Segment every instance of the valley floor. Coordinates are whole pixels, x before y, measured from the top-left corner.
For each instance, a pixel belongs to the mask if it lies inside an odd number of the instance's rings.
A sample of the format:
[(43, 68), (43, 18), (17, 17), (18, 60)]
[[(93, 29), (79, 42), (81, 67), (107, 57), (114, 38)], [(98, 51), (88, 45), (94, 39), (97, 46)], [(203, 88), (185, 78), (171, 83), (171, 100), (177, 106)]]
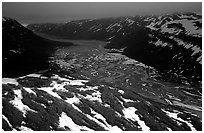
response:
[(48, 70), (33, 74), (28, 75), (14, 79), (7, 78), (3, 78), (2, 93), (3, 108), (2, 110), (3, 130), (76, 130), (80, 131), (87, 130), (141, 130), (145, 131), (152, 130), (156, 131), (161, 130), (173, 131), (184, 130), (202, 130), (202, 94), (198, 88), (194, 88), (190, 86), (178, 85), (162, 82), (155, 79), (157, 75), (157, 71), (153, 68), (129, 58), (119, 53), (112, 53), (111, 50), (104, 49), (105, 42), (84, 40), (60, 40), (74, 43), (75, 45), (67, 47), (59, 47), (50, 59), (50, 63), (53, 70)]

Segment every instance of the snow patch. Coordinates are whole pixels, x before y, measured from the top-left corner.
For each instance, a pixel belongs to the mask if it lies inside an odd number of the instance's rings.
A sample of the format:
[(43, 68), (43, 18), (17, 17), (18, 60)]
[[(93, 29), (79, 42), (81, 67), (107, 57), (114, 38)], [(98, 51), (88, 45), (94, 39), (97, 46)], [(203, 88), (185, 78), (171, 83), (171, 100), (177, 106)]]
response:
[(9, 121), (7, 117), (2, 114), (2, 118), (6, 121), (11, 128), (13, 128)]
[(155, 22), (155, 18), (153, 22), (152, 22), (148, 25), (146, 27), (152, 30), (157, 30), (159, 28), (155, 28), (156, 23)]
[(3, 78), (2, 80), (2, 84), (13, 84), (17, 86), (18, 86), (19, 83), (18, 83), (16, 79), (10, 78)]
[(187, 121), (185, 121), (182, 119), (177, 117), (177, 115), (180, 113), (178, 111), (174, 110), (174, 112), (170, 112), (163, 109), (160, 109), (168, 115), (168, 116), (177, 120), (185, 123), (190, 127), (192, 131), (196, 131), (196, 130), (193, 126), (192, 124)]
[(43, 74), (38, 74), (32, 73), (34, 74), (29, 74), (18, 78), (20, 79), (28, 77), (32, 77), (36, 78), (47, 79), (49, 77), (41, 76)]
[(85, 87), (76, 88), (81, 91), (93, 90), (97, 90), (98, 88), (98, 86), (94, 86), (94, 87), (89, 86), (85, 88)]
[[(62, 98), (56, 93), (52, 91), (54, 90), (56, 85), (58, 86), (59, 85), (55, 83), (57, 82), (53, 82), (51, 85), (53, 84), (53, 87), (46, 87), (36, 88), (43, 91), (44, 91), (53, 96), (60, 99)], [(56, 87), (56, 89), (57, 89), (57, 88)], [(59, 88), (58, 87), (58, 89), (59, 89)]]
[(192, 56), (198, 53), (202, 53), (202, 50), (199, 48), (201, 47), (195, 46), (191, 48), (193, 51), (192, 55), (190, 56)]
[(166, 94), (170, 99), (175, 99), (173, 100), (181, 101), (181, 99), (179, 99), (176, 97), (172, 95)]
[(75, 96), (71, 98), (67, 98), (67, 100), (65, 100), (66, 102), (70, 104), (75, 104), (73, 103), (79, 104), (80, 103), (80, 99), (78, 98), (74, 95)]
[(27, 87), (23, 87), (23, 89), (27, 91), (28, 93), (36, 95), (36, 94), (32, 89)]
[(89, 81), (85, 80), (72, 80), (71, 82), (70, 80), (70, 85), (76, 85), (80, 86), (85, 85), (83, 84)]
[(61, 116), (59, 118), (59, 125), (58, 126), (62, 128), (66, 129), (67, 126), (71, 131), (79, 131), (83, 130), (88, 131), (93, 131), (93, 130), (89, 128), (84, 126), (80, 126), (74, 123), (72, 119), (73, 118), (71, 118), (68, 116), (67, 115), (65, 112), (62, 112)]
[(26, 75), (26, 77), (34, 77), (38, 78), (42, 75), (40, 74), (28, 74), (30, 75)]
[(26, 116), (27, 111), (35, 112), (35, 113), (37, 112), (31, 109), (26, 105), (23, 104), (21, 100), (22, 99), (23, 99), (21, 90), (14, 90), (14, 94), (16, 95), (14, 99), (14, 100), (9, 101), (9, 103), (10, 103), (20, 111), (22, 112), (24, 117), (25, 117), (25, 114)]
[(168, 131), (172, 131), (172, 129), (168, 127), (167, 128)]
[(61, 80), (59, 81), (65, 81), (69, 82), (69, 85), (74, 85), (83, 86), (85, 82), (86, 83), (89, 81), (87, 80), (72, 80), (65, 78), (63, 78), (57, 75), (55, 75), (50, 78)]
[(129, 23), (128, 26), (132, 25), (135, 21), (131, 19), (127, 18), (126, 21)]
[[(186, 28), (185, 29), (186, 34), (194, 36), (202, 36), (202, 29), (197, 29), (197, 27), (193, 25), (195, 24), (193, 23), (195, 20), (182, 19), (180, 20), (176, 20), (168, 22), (161, 26), (161, 32), (167, 32), (171, 34), (176, 33), (178, 34), (179, 33), (183, 30), (179, 29), (173, 28), (168, 28), (168, 25), (171, 24), (182, 24), (182, 27)], [(197, 20), (195, 21), (201, 21), (201, 19)]]
[(124, 91), (122, 90), (118, 90), (119, 93), (124, 94)]
[(93, 117), (97, 119), (99, 119), (103, 121), (105, 127), (107, 127), (107, 130), (112, 131), (123, 131), (117, 126), (112, 126), (106, 122), (106, 119), (100, 114), (96, 112), (92, 109), (91, 108), (91, 112), (94, 116)]
[(88, 99), (90, 101), (96, 101), (100, 103), (102, 103), (101, 97), (101, 93), (98, 91), (93, 92), (91, 95), (85, 95), (87, 96), (83, 98), (86, 99)]
[(129, 102), (136, 102), (130, 99), (123, 98), (123, 99), (126, 103)]
[(24, 126), (22, 126), (18, 128), (22, 131), (34, 131), (32, 129)]
[(154, 43), (157, 47), (158, 46), (164, 47), (168, 46), (168, 43), (164, 43), (159, 39), (158, 41)]
[(7, 20), (3, 17), (2, 20), (4, 22)]
[(140, 120), (139, 116), (136, 114), (135, 115), (135, 111), (138, 110), (133, 107), (128, 107), (130, 108), (125, 108), (122, 110), (124, 114), (124, 116), (128, 119), (135, 121), (139, 122), (138, 123), (141, 127), (143, 131), (150, 131), (150, 128), (146, 125), (144, 121)]

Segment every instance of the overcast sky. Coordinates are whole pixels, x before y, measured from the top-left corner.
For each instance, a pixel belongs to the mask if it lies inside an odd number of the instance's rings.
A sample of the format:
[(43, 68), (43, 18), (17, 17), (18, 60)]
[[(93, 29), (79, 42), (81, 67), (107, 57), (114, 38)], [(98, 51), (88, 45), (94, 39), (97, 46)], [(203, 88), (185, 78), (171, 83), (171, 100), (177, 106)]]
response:
[(103, 17), (122, 16), (127, 16), (149, 14), (163, 14), (177, 12), (195, 12), (201, 14), (202, 12), (202, 2), (187, 3), (181, 2), (180, 3), (176, 2), (173, 3), (165, 2), (160, 3), (156, 2), (132, 2), (134, 3), (126, 2), (128, 3), (120, 2), (115, 3), (105, 2), (101, 3), (97, 2), (96, 3), (90, 2), (84, 3), (80, 2), (74, 3), (67, 2), (67, 3), (60, 3), (53, 2), (55, 3), (29, 2), (25, 3), (21, 2), (22, 3), (8, 2), (3, 2), (2, 7), (2, 15), (4, 16), (11, 17), (16, 19), (20, 22), (24, 24), (32, 23), (49, 22), (65, 22), (69, 20), (77, 19), (90, 18), (99, 18)]

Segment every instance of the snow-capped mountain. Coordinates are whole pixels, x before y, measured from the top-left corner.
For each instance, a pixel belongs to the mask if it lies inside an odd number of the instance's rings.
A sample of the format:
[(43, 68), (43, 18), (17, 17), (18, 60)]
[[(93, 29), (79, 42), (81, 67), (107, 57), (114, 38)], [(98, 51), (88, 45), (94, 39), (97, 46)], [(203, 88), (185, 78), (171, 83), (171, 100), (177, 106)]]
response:
[(124, 35), (129, 33), (134, 30), (138, 27), (142, 26), (141, 23), (144, 18), (139, 16), (134, 16), (130, 17), (125, 17), (111, 18), (93, 19), (89, 19), (72, 21), (62, 24), (47, 23), (43, 24), (31, 24), (27, 26), (30, 29), (35, 32), (42, 33), (46, 33), (52, 35), (54, 35), (66, 38), (71, 38), (92, 39), (103, 40), (107, 39), (114, 38), (115, 35)]
[[(202, 52), (201, 48), (202, 36), (202, 16), (192, 13), (178, 13), (174, 14), (159, 16), (139, 16), (121, 17), (115, 18), (91, 19), (72, 21), (70, 21), (64, 24), (32, 24), (28, 25), (28, 28), (35, 32), (40, 33), (58, 36), (60, 37), (72, 39), (87, 39), (106, 40), (107, 44), (106, 48), (115, 48), (119, 49), (123, 48), (126, 55), (130, 57), (138, 60), (146, 64), (154, 67), (165, 73), (164, 75), (170, 75), (166, 78), (172, 80), (178, 79), (182, 82), (188, 84), (200, 84), (201, 80)], [(185, 81), (188, 80), (188, 83)]]
[(201, 81), (202, 51), (202, 20), (201, 16), (194, 14), (189, 14), (191, 13), (187, 14), (175, 14), (172, 16), (160, 16), (150, 21), (148, 20), (149, 18), (145, 19), (150, 22), (149, 23), (146, 27), (150, 29), (151, 33), (147, 35), (151, 38), (148, 42), (150, 45), (154, 45), (159, 48), (162, 49), (162, 47), (166, 49), (167, 50), (160, 50), (159, 52), (165, 51), (168, 55), (166, 56), (165, 57), (167, 61), (163, 61), (167, 63), (166, 69), (168, 72), (166, 73), (173, 73), (176, 77), (180, 77), (184, 76), (187, 78), (192, 80), (191, 83), (195, 81)]
[[(27, 27), (35, 26), (39, 30), (38, 34), (43, 36), (56, 35), (50, 40), (39, 37), (34, 33), (21, 25), (17, 21), (7, 18), (3, 18), (3, 65), (2, 92), (2, 130), (7, 131), (181, 131), (202, 131), (202, 89), (199, 85), (199, 73), (201, 76), (201, 62), (197, 60), (197, 56), (201, 53), (193, 51), (191, 45), (186, 47), (187, 44), (186, 37), (193, 36), (199, 40), (196, 46), (201, 47), (199, 41), (200, 40), (198, 31), (190, 33), (180, 27), (182, 31), (178, 30), (179, 36), (170, 33), (178, 29), (163, 30), (166, 25), (174, 23), (185, 23), (178, 18), (170, 14), (169, 21), (161, 22), (162, 18), (157, 16), (109, 18), (105, 19), (87, 20), (73, 21), (66, 24), (55, 24), (31, 25)], [(187, 41), (195, 47), (196, 40), (191, 39)], [(90, 40), (74, 40), (62, 39), (62, 37), (73, 39), (92, 39)], [(174, 40), (179, 39), (185, 44), (180, 45)], [(166, 82), (170, 78), (177, 82)], [(70, 31), (81, 31), (75, 34)], [(49, 28), (52, 32), (47, 31), (42, 32)], [(183, 75), (177, 75), (181, 70)], [(183, 84), (178, 83), (179, 78)], [(162, 79), (166, 78), (164, 82), (158, 78)], [(47, 62), (49, 66), (44, 67)], [(109, 49), (104, 48), (105, 44)], [(90, 29), (85, 31), (82, 29)], [(66, 37), (66, 33), (70, 35)], [(189, 76), (190, 78), (184, 79)]]

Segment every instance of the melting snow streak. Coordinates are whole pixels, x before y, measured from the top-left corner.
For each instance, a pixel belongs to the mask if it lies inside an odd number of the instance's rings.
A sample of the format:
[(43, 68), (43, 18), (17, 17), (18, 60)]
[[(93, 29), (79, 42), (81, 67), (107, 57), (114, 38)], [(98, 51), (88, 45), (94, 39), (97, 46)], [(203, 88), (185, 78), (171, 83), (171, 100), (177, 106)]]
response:
[(80, 126), (74, 123), (73, 120), (69, 117), (68, 117), (66, 113), (62, 112), (61, 116), (59, 118), (59, 125), (58, 126), (63, 128), (67, 128), (66, 127), (72, 131), (79, 131), (83, 130), (88, 131), (93, 131), (93, 130), (84, 126)]
[(143, 131), (150, 131), (150, 128), (147, 126), (146, 125), (144, 121), (141, 121), (139, 117), (137, 117), (139, 116), (135, 114), (135, 111), (138, 110), (133, 107), (128, 107), (130, 108), (125, 108), (124, 107), (123, 112), (126, 118), (130, 119), (131, 120), (139, 122), (138, 123), (141, 127)]

